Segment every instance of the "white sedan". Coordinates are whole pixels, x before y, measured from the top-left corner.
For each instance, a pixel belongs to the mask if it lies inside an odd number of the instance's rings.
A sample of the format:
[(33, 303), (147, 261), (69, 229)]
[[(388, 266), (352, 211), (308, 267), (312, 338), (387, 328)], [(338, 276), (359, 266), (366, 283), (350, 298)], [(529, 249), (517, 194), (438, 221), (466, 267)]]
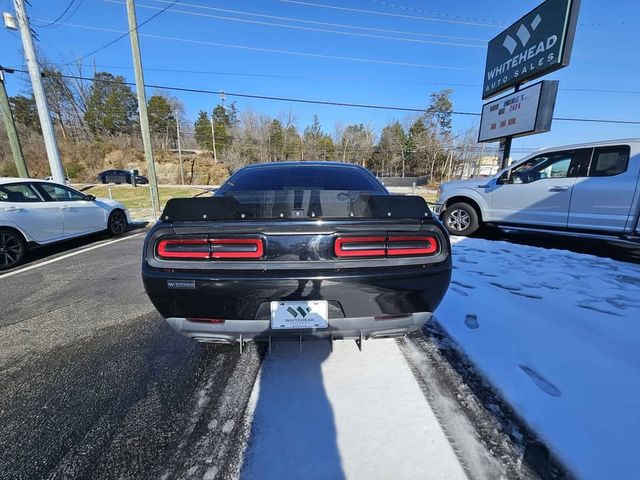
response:
[(0, 178), (0, 270), (11, 268), (20, 263), (29, 247), (49, 244), (106, 230), (113, 235), (121, 234), (126, 231), (130, 219), (126, 208), (119, 202), (109, 199), (97, 199), (92, 195), (86, 195), (70, 187), (49, 181), (19, 178)]

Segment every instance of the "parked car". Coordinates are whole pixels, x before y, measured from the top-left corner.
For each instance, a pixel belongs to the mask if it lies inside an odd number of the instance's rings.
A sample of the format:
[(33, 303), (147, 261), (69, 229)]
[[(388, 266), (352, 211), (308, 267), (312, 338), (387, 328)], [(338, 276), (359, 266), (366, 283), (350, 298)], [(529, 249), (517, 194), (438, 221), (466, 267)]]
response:
[(203, 342), (240, 342), (241, 349), (245, 340), (265, 340), (270, 342), (272, 337), (292, 337), (357, 338), (362, 346), (362, 339), (397, 336), (422, 327), (443, 298), (451, 278), (450, 244), (446, 231), (431, 214), (425, 201), (421, 197), (393, 195), (366, 169), (350, 164), (326, 162), (284, 162), (248, 166), (233, 174), (213, 197), (169, 200), (160, 220), (147, 235), (143, 252), (142, 275), (146, 291), (156, 308), (177, 332)]
[(638, 222), (640, 213), (640, 139), (588, 143), (543, 149), (505, 169), (492, 178), (463, 180), (446, 183), (441, 186), (439, 198), (433, 209), (441, 218), (448, 231), (456, 235), (472, 235), (482, 224), (493, 224), (515, 229), (534, 230), (576, 236), (618, 238), (633, 241), (640, 241), (640, 227)]
[(48, 244), (105, 230), (114, 235), (120, 234), (125, 231), (130, 220), (126, 208), (118, 202), (108, 199), (97, 199), (91, 195), (86, 195), (70, 187), (52, 182), (32, 179), (16, 178), (0, 178), (0, 270), (11, 268), (20, 264), (29, 248)]
[(131, 170), (115, 169), (103, 171), (97, 175), (98, 181), (104, 184), (111, 183), (119, 184), (126, 183), (132, 184), (132, 180), (134, 177), (137, 184), (148, 184), (149, 182), (148, 178), (138, 174), (138, 170), (129, 171)]
[[(68, 177), (65, 177), (64, 180), (64, 184), (66, 185), (70, 185), (71, 182), (70, 181)], [(49, 176), (44, 179), (44, 180), (49, 181), (54, 181), (53, 177), (51, 176)]]

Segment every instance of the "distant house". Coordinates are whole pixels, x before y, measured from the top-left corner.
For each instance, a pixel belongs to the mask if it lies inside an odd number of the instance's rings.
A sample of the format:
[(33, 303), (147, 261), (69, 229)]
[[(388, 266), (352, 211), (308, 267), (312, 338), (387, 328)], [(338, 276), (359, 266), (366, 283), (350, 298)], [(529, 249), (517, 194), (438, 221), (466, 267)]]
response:
[(470, 158), (464, 161), (459, 164), (456, 173), (458, 178), (485, 177), (489, 177), (495, 175), (501, 167), (497, 156), (489, 155), (480, 157)]

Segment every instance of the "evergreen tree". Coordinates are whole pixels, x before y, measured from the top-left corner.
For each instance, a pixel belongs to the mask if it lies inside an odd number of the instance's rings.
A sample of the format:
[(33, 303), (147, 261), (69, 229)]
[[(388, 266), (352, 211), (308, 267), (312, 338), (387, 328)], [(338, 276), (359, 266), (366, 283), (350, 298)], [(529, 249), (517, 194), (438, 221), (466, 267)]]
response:
[(311, 160), (319, 160), (322, 158), (321, 154), (321, 142), (324, 136), (318, 116), (314, 115), (312, 124), (306, 127), (303, 133), (303, 140), (305, 151), (305, 158)]
[[(214, 126), (216, 149), (218, 153), (222, 152), (230, 147), (232, 142), (231, 128), (232, 126), (231, 118), (229, 115), (226, 108), (222, 105), (217, 105), (212, 112)], [(234, 110), (233, 115), (237, 115)], [(235, 109), (235, 105), (232, 107)]]
[(196, 121), (194, 124), (194, 132), (195, 138), (197, 143), (200, 148), (208, 150), (212, 150), (212, 142), (210, 121), (206, 111), (200, 110)]
[(423, 118), (419, 117), (414, 122), (409, 129), (406, 142), (407, 159), (406, 162), (409, 169), (415, 175), (420, 174), (424, 174), (426, 168), (425, 164), (427, 157), (427, 150), (430, 137), (429, 131)]
[(407, 143), (408, 139), (403, 127), (399, 122), (395, 121), (385, 127), (382, 131), (380, 139), (376, 148), (375, 160), (374, 162), (375, 168), (380, 170), (383, 175), (387, 175), (391, 170), (393, 175), (404, 176), (406, 172)]
[(439, 92), (433, 93), (429, 96), (431, 100), (426, 112), (429, 120), (439, 131), (441, 135), (446, 135), (450, 134), (452, 127), (452, 120), (453, 104), (450, 97), (453, 92), (453, 89), (446, 89)]
[(32, 94), (30, 98), (22, 95), (11, 96), (9, 99), (15, 121), (31, 130), (40, 132), (40, 124), (36, 104)]
[(301, 148), (301, 138), (295, 126), (290, 124), (284, 131), (284, 138), (285, 142), (283, 152), (284, 160), (297, 160), (301, 158), (300, 150)]
[(332, 138), (327, 134), (323, 134), (320, 138), (317, 144), (318, 159), (326, 161), (331, 160), (335, 160), (336, 152), (334, 143)]
[(276, 119), (273, 119), (269, 126), (268, 138), (269, 146), (269, 159), (273, 161), (281, 161), (285, 159), (284, 148), (284, 141), (285, 139), (284, 130), (280, 121)]
[(150, 129), (153, 134), (167, 136), (170, 129), (174, 133), (172, 137), (175, 137), (175, 128), (171, 128), (175, 120), (172, 108), (167, 98), (161, 95), (154, 95), (149, 98), (147, 105), (148, 117)]
[(131, 132), (137, 118), (137, 98), (129, 86), (124, 84), (125, 80), (123, 76), (115, 76), (106, 72), (99, 72), (94, 75), (94, 80), (90, 88), (86, 111), (84, 118), (91, 131), (95, 134), (108, 134), (113, 135)]

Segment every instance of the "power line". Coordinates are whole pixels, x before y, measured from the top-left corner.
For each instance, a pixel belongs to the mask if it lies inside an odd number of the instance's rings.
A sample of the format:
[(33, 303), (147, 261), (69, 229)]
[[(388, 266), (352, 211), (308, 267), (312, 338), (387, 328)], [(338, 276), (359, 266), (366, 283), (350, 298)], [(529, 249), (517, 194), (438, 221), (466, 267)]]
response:
[[(145, 67), (145, 71), (152, 71), (174, 73), (184, 73), (205, 75), (260, 78), (311, 80), (317, 81), (320, 80), (341, 82), (360, 79), (370, 83), (382, 84), (403, 85), (435, 86), (448, 87), (478, 88), (482, 86), (481, 84), (441, 82), (415, 81), (398, 80), (392, 79), (383, 80), (368, 77), (314, 75), (313, 77), (301, 75), (260, 73), (252, 72), (242, 72), (214, 71), (186, 69), (151, 67)], [(596, 93), (627, 94), (640, 94), (640, 90), (588, 89), (590, 88), (583, 88), (561, 87), (560, 91)], [(118, 65), (96, 65), (97, 69), (133, 70), (134, 67)], [(53, 64), (53, 66), (60, 67), (65, 67), (69, 64)]]
[(560, 90), (567, 91), (583, 92), (600, 93), (606, 93), (627, 94), (640, 94), (640, 91), (626, 90), (599, 89), (575, 88), (560, 88)]
[[(296, 25), (290, 25), (254, 20), (223, 16), (185, 10), (169, 9), (168, 12), (232, 21), (257, 25), (263, 25), (282, 28), (317, 32), (360, 37), (381, 39), (414, 43), (428, 44), (442, 46), (452, 46), (472, 48), (486, 48), (486, 45), (480, 45), (421, 39), (396, 37), (366, 33), (350, 32), (311, 27)], [(137, 8), (160, 9), (160, 7), (150, 6), (152, 5), (137, 4)], [(110, 3), (121, 4), (121, 2), (114, 0), (105, 0)]]
[[(431, 34), (415, 32), (361, 26), (346, 24), (325, 22), (288, 17), (269, 15), (252, 12), (226, 9), (196, 4), (181, 2), (178, 4), (185, 7), (191, 7), (206, 10), (223, 12), (277, 20), (290, 21), (302, 23), (360, 30), (365, 30), (379, 32), (426, 37), (441, 38), (465, 41), (482, 42), (486, 43), (488, 41), (484, 39), (435, 34)], [(169, 3), (169, 0), (153, 0), (159, 3)]]
[(382, 6), (423, 14), (448, 18), (458, 20), (462, 20), (486, 24), (504, 24), (506, 27), (506, 22), (502, 20), (497, 20), (481, 19), (457, 15), (453, 15), (439, 12), (427, 11), (417, 8), (400, 5), (379, 0), (367, 0), (371, 3)]
[(146, 20), (137, 25), (135, 28), (124, 33), (111, 41), (96, 49), (87, 54), (81, 56), (75, 59), (72, 63), (76, 63), (87, 57), (91, 56), (109, 47), (128, 35), (135, 30), (137, 30), (157, 17), (172, 6), (176, 4), (179, 0), (174, 0), (173, 2)]
[[(219, 95), (223, 95), (231, 97), (246, 98), (287, 102), (331, 106), (335, 106), (398, 111), (417, 113), (425, 113), (426, 109), (422, 108), (403, 107), (382, 105), (316, 100), (264, 95), (250, 94), (243, 93), (192, 88), (152, 84), (145, 84), (145, 88), (152, 88), (186, 92)], [(554, 117), (553, 120), (560, 121), (586, 122), (593, 123), (617, 124), (640, 125), (640, 121), (601, 119), (578, 118), (572, 117)], [(481, 113), (457, 111), (439, 111), (433, 113), (446, 113), (454, 115), (480, 117)], [(56, 73), (55, 76), (79, 80), (92, 81), (96, 81), (94, 78)], [(134, 86), (134, 82), (124, 82), (112, 80), (98, 80), (99, 82)], [(16, 69), (8, 69), (4, 67), (0, 67), (0, 69), (8, 73), (19, 72), (26, 72), (26, 70)]]
[[(418, 13), (444, 17), (458, 19), (468, 20), (480, 22), (485, 22), (502, 23), (504, 27), (509, 24), (503, 20), (496, 20), (478, 19), (457, 15), (453, 15), (424, 10), (403, 5), (391, 3), (379, 0), (367, 0), (370, 2), (379, 5), (406, 11), (410, 11)], [(638, 22), (620, 21), (615, 22), (579, 23), (580, 26), (594, 27), (595, 26), (613, 26), (634, 25)]]
[(504, 25), (491, 24), (482, 22), (476, 22), (428, 17), (393, 13), (345, 7), (334, 5), (308, 2), (296, 0), (280, 0), (281, 2), (306, 6), (307, 6), (353, 12), (395, 17), (408, 18), (419, 20), (447, 23), (470, 25), (494, 28), (503, 28)]
[[(58, 23), (66, 14), (69, 11), (76, 1), (77, 0), (71, 0), (67, 6), (59, 16), (47, 24), (41, 25), (37, 28), (50, 28), (56, 26)], [(82, 2), (82, 0), (80, 0), (80, 1), (71, 15), (72, 16), (75, 12)]]
[[(220, 47), (279, 54), (339, 60), (378, 64), (405, 66), (421, 68), (427, 68), (477, 72), (481, 70), (465, 67), (442, 65), (437, 65), (372, 59), (357, 57), (351, 57), (331, 55), (276, 49), (272, 49), (214, 42), (161, 35), (140, 33), (139, 35), (143, 37), (203, 45), (207, 45)], [(66, 26), (81, 28), (100, 31), (105, 31), (117, 33), (123, 33), (123, 31), (109, 28), (91, 26), (87, 25), (67, 23)], [(92, 55), (97, 52), (94, 51), (75, 60), (65, 64), (70, 65), (87, 56)], [(122, 37), (127, 35), (129, 33), (125, 31)], [(106, 45), (101, 48), (105, 48), (110, 45)]]

